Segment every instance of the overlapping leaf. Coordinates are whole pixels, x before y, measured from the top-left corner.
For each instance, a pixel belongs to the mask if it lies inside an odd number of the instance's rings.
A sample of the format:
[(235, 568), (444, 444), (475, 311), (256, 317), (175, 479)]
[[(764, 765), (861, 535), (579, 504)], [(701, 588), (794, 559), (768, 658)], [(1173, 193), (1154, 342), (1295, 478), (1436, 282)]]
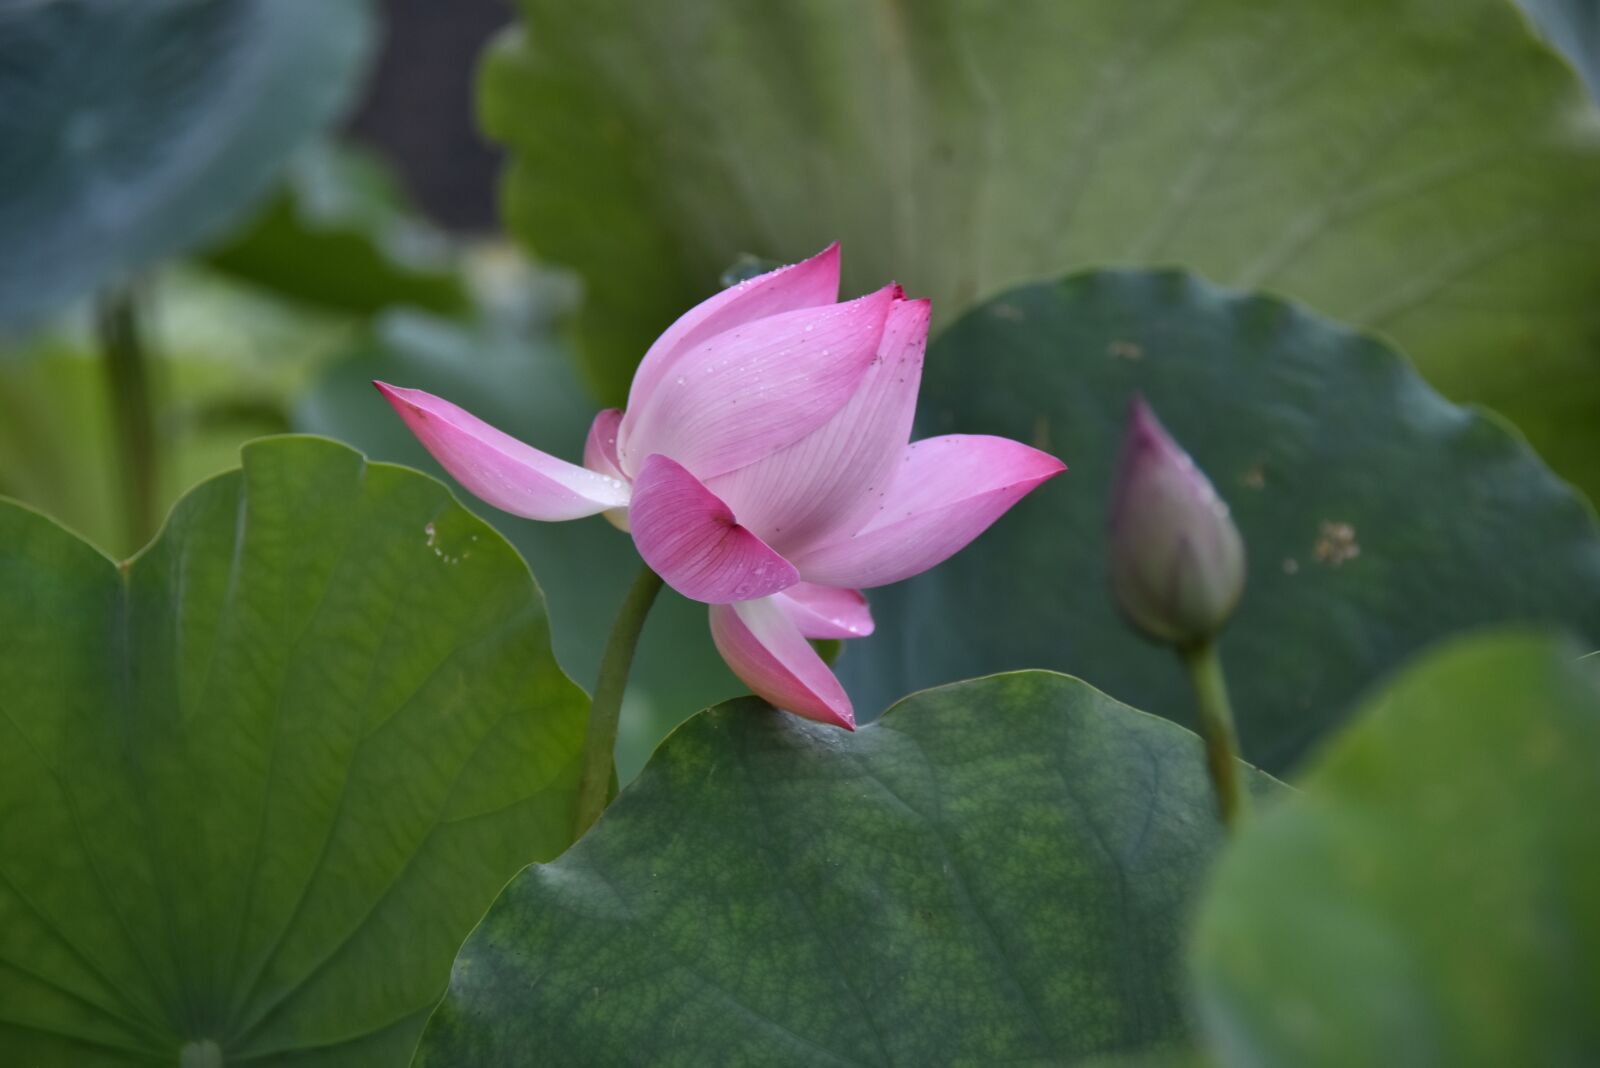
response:
[(283, 185), (245, 226), (205, 252), (205, 262), (233, 277), (289, 298), (334, 311), (370, 316), (392, 305), (412, 306), (442, 313), (465, 312), (468, 302), (462, 279), (453, 270), (445, 238), (427, 228), (406, 206), (390, 175), (377, 160), (347, 146), (316, 144), (301, 150), (289, 164)]
[(1600, 644), (1600, 530), (1591, 509), (1500, 422), (1443, 401), (1388, 347), (1273, 298), (1234, 295), (1177, 272), (1106, 272), (1012, 290), (968, 315), (935, 341), (929, 352), (918, 416), (924, 433), (987, 432), (1030, 441), (1061, 456), (1070, 471), (1030, 497), (972, 547), (925, 575), (874, 593), (878, 634), (853, 646), (840, 663), (860, 707), (874, 708), (919, 687), (1007, 668), (1045, 666), (1070, 671), (1144, 709), (1184, 720), (1192, 702), (1175, 656), (1139, 638), (1118, 618), (1107, 590), (1105, 543), (1110, 482), (1129, 397), (1140, 390), (1230, 503), (1247, 545), (1249, 577), (1241, 606), (1220, 647), (1232, 681), (1245, 754), (1270, 770), (1281, 770), (1342, 718), (1356, 695), (1423, 647), (1454, 631), (1509, 620), (1552, 622)]

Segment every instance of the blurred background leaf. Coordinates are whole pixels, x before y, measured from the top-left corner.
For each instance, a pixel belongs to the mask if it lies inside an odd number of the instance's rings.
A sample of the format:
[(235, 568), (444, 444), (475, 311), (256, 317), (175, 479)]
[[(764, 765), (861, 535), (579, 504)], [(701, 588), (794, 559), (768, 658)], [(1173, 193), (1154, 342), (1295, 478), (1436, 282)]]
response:
[(1532, 635), (1498, 634), (1452, 642), (1371, 694), (1361, 714), (1320, 755), (1294, 792), (1246, 828), (1220, 864), (1200, 916), (1192, 957), (1201, 1015), (1220, 1064), (1316, 1068), (1368, 1064), (1483, 1066), (1591, 1064), (1600, 1053), (1600, 863), (1592, 815), (1600, 806), (1600, 690), (1574, 664), (1572, 646)]
[(502, 193), (509, 227), (542, 257), (578, 268), (590, 291), (582, 314), (585, 372), (606, 401), (620, 401), (634, 363), (657, 332), (714, 286), (720, 271), (742, 253), (793, 260), (842, 239), (848, 291), (859, 292), (894, 278), (933, 301), (942, 323), (1010, 284), (1080, 266), (1182, 263), (1224, 283), (1285, 292), (1357, 327), (1390, 333), (1447, 395), (1486, 403), (1513, 418), (1560, 472), (1597, 491), (1600, 478), (1600, 120), (1574, 79), (1503, 0), (1312, 0), (1288, 5), (1232, 0), (1025, 2), (994, 8), (947, 2), (863, 5), (845, 0), (655, 4), (519, 0), (523, 23), (501, 39), (483, 69), (480, 107), (486, 128), (514, 154)]
[[(242, 441), (288, 428), (291, 405), (326, 356), (347, 350), (383, 308), (410, 305), (466, 316), (479, 301), (462, 263), (462, 245), (421, 220), (382, 157), (348, 140), (320, 134), (352, 97), (376, 29), (364, 3), (286, 4), (260, 10), (254, 0), (188, 6), (164, 2), (139, 9), (69, 0), (48, 13), (11, 8), (0, 14), (0, 35), (12, 46), (48, 44), (50, 32), (80, 31), (68, 51), (82, 69), (106, 70), (78, 85), (59, 72), (35, 93), (19, 96), (31, 114), (2, 120), (59, 137), (76, 112), (120, 115), (130, 146), (151, 154), (149, 171), (120, 172), (112, 144), (75, 161), (83, 170), (56, 177), (126, 204), (133, 193), (154, 198), (181, 230), (230, 196), (232, 228), (218, 240), (210, 223), (199, 260), (172, 256), (145, 267), (131, 293), (146, 356), (158, 457), (151, 510), (157, 518), (187, 486), (235, 464)], [(113, 405), (122, 401), (105, 375), (103, 340), (94, 334), (86, 301), (75, 301), (0, 342), (0, 491), (38, 506), (115, 555), (131, 553), (143, 541), (126, 523)], [(237, 115), (246, 88), (277, 85), (277, 79), (315, 79), (320, 85), (261, 105), (273, 115)], [(170, 33), (162, 54), (137, 62), (121, 54), (120, 28), (133, 21), (129, 35)], [(133, 225), (106, 233), (102, 256), (120, 255), (111, 245), (150, 250), (144, 231)], [(464, 54), (453, 69), (460, 125), (468, 120)], [(181, 51), (208, 45), (263, 53), (210, 60)], [(274, 192), (251, 213), (240, 197), (282, 175)], [(32, 66), (0, 74), (0, 86), (15, 90), (15, 80), (49, 64), (30, 54)], [(236, 183), (215, 168), (251, 166), (250, 183)], [(0, 196), (21, 211), (32, 187)], [(245, 88), (216, 88), (216, 78), (245, 79)], [(57, 207), (93, 213), (96, 205), (62, 203)], [(272, 32), (244, 43), (259, 22)], [(82, 237), (64, 220), (61, 240)], [(178, 179), (207, 186), (194, 195)], [(159, 255), (186, 248), (162, 244)]]
[(424, 226), (406, 203), (387, 167), (369, 153), (351, 145), (320, 141), (302, 149), (290, 163), (283, 184), (254, 219), (203, 254), (204, 262), (221, 272), (285, 296), (333, 310), (368, 316), (392, 305), (404, 305), (445, 314), (466, 312), (470, 306), (462, 281), (454, 270), (452, 250), (446, 238)]
[[(155, 376), (161, 401), (156, 430), (169, 446), (157, 488), (160, 513), (201, 478), (238, 465), (238, 445), (252, 437), (288, 430), (290, 398), (307, 384), (319, 362), (349, 347), (354, 326), (338, 318), (306, 312), (201, 270), (173, 269), (154, 277), (145, 289), (146, 333), (156, 356)], [(0, 363), (0, 492), (41, 509), (110, 554), (126, 555), (138, 548), (125, 529), (113, 452), (111, 402), (95, 338), (81, 314), (54, 317), (49, 325), (8, 346)]]
[(1238, 614), (1221, 639), (1246, 759), (1279, 773), (1342, 719), (1360, 692), (1422, 648), (1453, 632), (1506, 620), (1561, 625), (1600, 647), (1600, 526), (1587, 502), (1553, 475), (1503, 422), (1442, 400), (1391, 348), (1275, 298), (1235, 294), (1180, 272), (1093, 272), (1008, 291), (966, 315), (929, 347), (918, 411), (919, 434), (992, 433), (1027, 441), (1061, 456), (1069, 472), (1034, 493), (967, 550), (930, 572), (871, 594), (879, 631), (850, 645), (840, 671), (867, 713), (917, 688), (998, 670), (1043, 666), (1068, 671), (1146, 710), (1189, 722), (1193, 701), (1176, 657), (1136, 635), (1114, 611), (1106, 570), (1106, 533), (1112, 474), (1130, 396), (1139, 390), (1228, 501), (1246, 542), (1249, 576)]
[(374, 27), (366, 0), (144, 0), (56, 0), (8, 4), (0, 14), (0, 242), (11, 251), (0, 263), (0, 327), (24, 325), (79, 296), (125, 281), (135, 271), (216, 236), (268, 189), (283, 162), (308, 134), (330, 123), (351, 97), (369, 51)]
[(1600, 100), (1600, 0), (1516, 0), (1555, 49), (1563, 55), (1584, 78), (1593, 96)]

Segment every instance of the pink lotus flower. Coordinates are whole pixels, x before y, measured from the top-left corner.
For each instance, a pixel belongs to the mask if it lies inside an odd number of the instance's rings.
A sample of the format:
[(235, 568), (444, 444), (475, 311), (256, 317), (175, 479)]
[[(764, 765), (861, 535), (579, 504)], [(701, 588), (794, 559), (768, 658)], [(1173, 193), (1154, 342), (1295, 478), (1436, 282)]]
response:
[(853, 729), (853, 709), (840, 683), (806, 639), (862, 637), (874, 630), (863, 588), (889, 584), (920, 573), (959, 551), (1032, 489), (1065, 469), (1056, 458), (1006, 438), (953, 434), (909, 443), (929, 319), (929, 301), (908, 299), (893, 285), (852, 301), (838, 302), (839, 254), (834, 245), (818, 255), (727, 289), (686, 313), (649, 348), (632, 381), (626, 410), (600, 411), (588, 436), (583, 467), (557, 459), (496, 430), (454, 405), (424, 392), (375, 383), (425, 446), (463, 486), (495, 507), (536, 520), (564, 520), (602, 513), (631, 534), (644, 561), (680, 594), (709, 604), (713, 640), (734, 673), (769, 703), (809, 718)]

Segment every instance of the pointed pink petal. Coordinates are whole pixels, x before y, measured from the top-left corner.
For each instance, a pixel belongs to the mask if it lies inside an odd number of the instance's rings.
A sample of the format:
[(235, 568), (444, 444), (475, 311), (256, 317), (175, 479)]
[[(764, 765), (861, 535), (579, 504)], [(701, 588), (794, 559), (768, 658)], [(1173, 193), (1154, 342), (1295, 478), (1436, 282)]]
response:
[(1032, 489), (1066, 469), (1052, 456), (1009, 439), (978, 435), (949, 435), (915, 442), (906, 447), (898, 472), (869, 519), (855, 534), (836, 537), (795, 553), (794, 563), (806, 581), (823, 585), (868, 588), (902, 580), (938, 564), (968, 544)]
[(785, 612), (804, 637), (814, 639), (851, 639), (870, 635), (875, 627), (866, 597), (858, 590), (822, 586), (801, 582), (771, 597)]
[(793, 566), (735, 520), (733, 513), (685, 468), (663, 455), (649, 456), (634, 484), (629, 520), (636, 545), (645, 562), (678, 592), (692, 599), (710, 603), (721, 603), (767, 596), (800, 581)]
[(617, 459), (617, 433), (623, 412), (619, 409), (604, 409), (597, 414), (588, 433), (584, 451), (584, 467), (620, 480), (626, 480)]
[[(605, 409), (598, 413), (592, 424), (585, 443), (584, 464), (587, 469), (618, 479), (626, 484), (629, 480), (621, 470), (617, 459), (616, 446), (619, 425), (623, 412), (619, 409)], [(623, 532), (629, 532), (628, 510), (624, 507), (607, 509), (604, 513), (606, 520)]]
[(783, 450), (709, 481), (710, 488), (726, 501), (745, 524), (778, 549), (805, 546), (835, 528), (848, 525), (876, 507), (878, 495), (892, 476), (909, 441), (929, 324), (930, 305), (927, 300), (895, 301), (888, 315), (877, 358), (846, 405), (823, 426)]
[(852, 704), (840, 683), (774, 598), (765, 598), (710, 606), (711, 629), (715, 645), (734, 673), (757, 695), (773, 705), (809, 719), (854, 730)]
[(643, 402), (672, 370), (678, 358), (693, 347), (731, 329), (775, 314), (835, 303), (838, 298), (840, 259), (837, 242), (810, 259), (772, 271), (723, 290), (685, 313), (654, 342), (641, 361), (630, 388), (628, 407), (631, 411)]
[(420, 390), (400, 388), (374, 383), (425, 447), (462, 486), (491, 505), (523, 517), (548, 521), (573, 519), (629, 504), (629, 489), (623, 481), (550, 456), (490, 426), (454, 404)]
[(856, 392), (876, 356), (894, 294), (893, 286), (854, 301), (774, 315), (727, 331), (686, 351), (674, 363), (671, 376), (623, 416), (618, 449), (624, 471), (635, 472), (646, 456), (658, 453), (672, 457), (703, 479), (744, 466), (802, 438), (836, 414)]

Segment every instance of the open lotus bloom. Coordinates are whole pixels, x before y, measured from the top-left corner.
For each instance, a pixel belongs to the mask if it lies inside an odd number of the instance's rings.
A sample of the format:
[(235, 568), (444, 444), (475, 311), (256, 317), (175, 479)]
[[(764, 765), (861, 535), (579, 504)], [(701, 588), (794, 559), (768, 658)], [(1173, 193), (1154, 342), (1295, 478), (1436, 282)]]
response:
[(515, 515), (552, 522), (603, 513), (631, 535), (644, 561), (681, 595), (710, 604), (711, 635), (734, 674), (770, 703), (811, 719), (853, 728), (853, 711), (843, 687), (806, 639), (861, 637), (873, 632), (873, 622), (862, 589), (893, 583), (933, 567), (969, 543), (1029, 491), (1065, 469), (1054, 457), (1006, 438), (971, 434), (909, 441), (929, 322), (929, 301), (906, 299), (897, 285), (845, 302), (838, 301), (839, 257), (836, 245), (807, 261), (762, 275), (725, 290), (686, 313), (650, 347), (634, 376), (626, 410), (602, 410), (593, 422), (581, 466), (552, 457), (489, 426), (458, 407), (427, 393), (377, 384), (413, 432), (448, 471), (476, 496)]

